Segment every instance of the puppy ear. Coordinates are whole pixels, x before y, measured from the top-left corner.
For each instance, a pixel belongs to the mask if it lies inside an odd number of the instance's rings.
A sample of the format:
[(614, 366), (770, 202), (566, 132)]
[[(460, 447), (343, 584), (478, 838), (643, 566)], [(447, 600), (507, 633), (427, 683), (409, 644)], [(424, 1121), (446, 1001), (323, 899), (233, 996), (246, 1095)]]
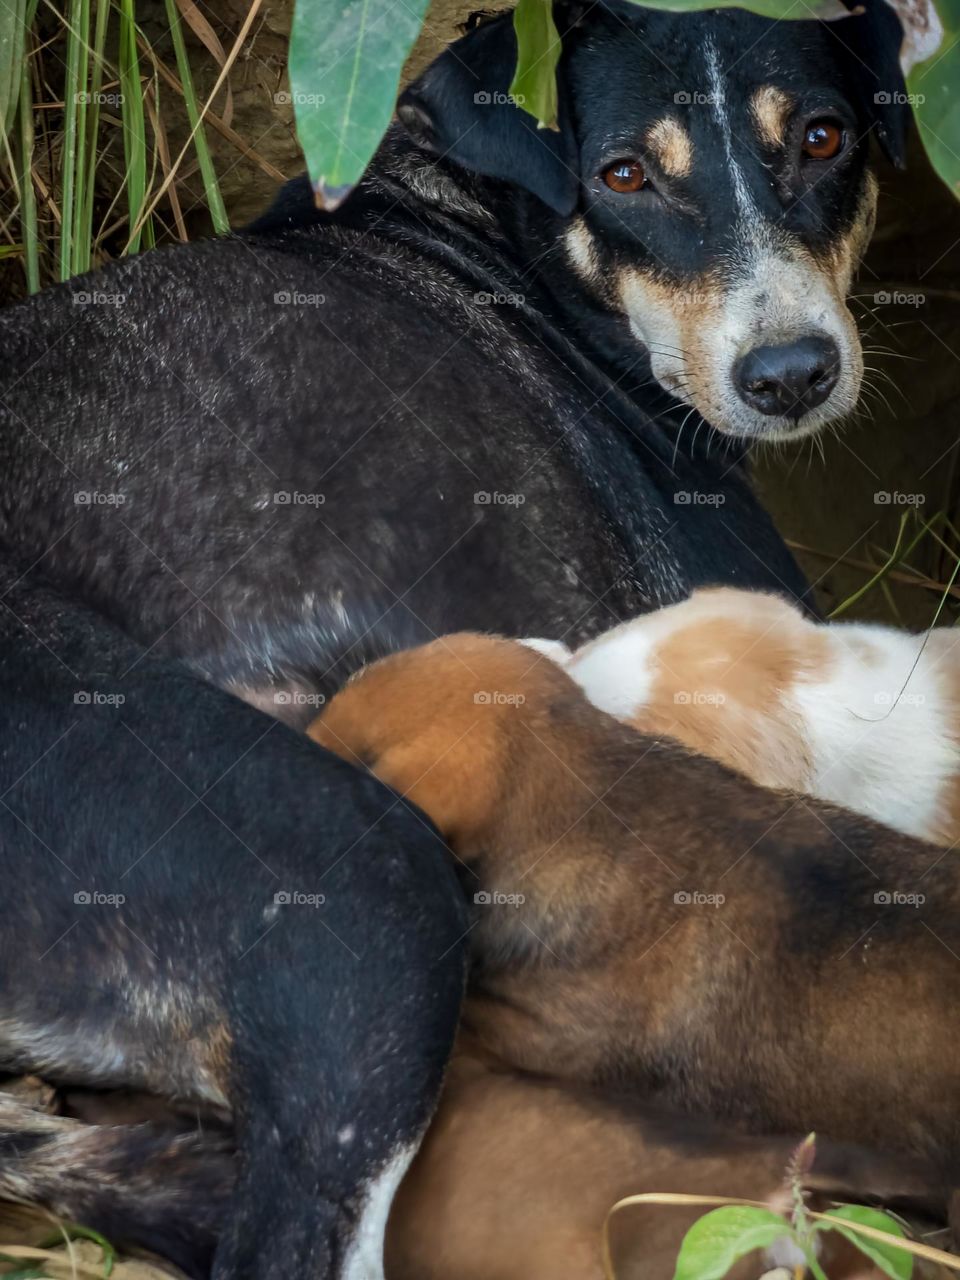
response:
[(876, 137), (889, 160), (899, 169), (905, 168), (907, 142), (912, 116), (900, 61), (903, 32), (899, 18), (887, 0), (867, 0), (864, 11), (830, 24), (831, 28), (844, 47), (850, 80), (859, 96), (859, 105), (865, 118), (873, 124)]
[(528, 190), (561, 215), (568, 217), (575, 207), (579, 186), (576, 150), (566, 106), (561, 97), (559, 131), (538, 128), (536, 119), (511, 101), (508, 95), (518, 52), (511, 13), (476, 28), (453, 44), (398, 98), (397, 115), (416, 143), (474, 172), (516, 184)]

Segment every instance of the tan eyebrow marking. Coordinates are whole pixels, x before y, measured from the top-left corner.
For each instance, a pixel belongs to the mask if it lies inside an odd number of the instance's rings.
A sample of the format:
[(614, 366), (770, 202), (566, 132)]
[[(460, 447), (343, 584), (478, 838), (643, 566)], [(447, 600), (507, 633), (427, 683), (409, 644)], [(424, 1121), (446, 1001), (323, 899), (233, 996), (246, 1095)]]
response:
[(757, 130), (762, 140), (772, 149), (780, 148), (784, 143), (787, 124), (794, 105), (792, 99), (785, 91), (774, 85), (768, 84), (759, 87), (754, 93), (751, 100), (751, 110)]
[(687, 177), (693, 169), (693, 146), (689, 135), (683, 125), (671, 117), (663, 117), (648, 130), (645, 137), (645, 146), (651, 151), (666, 174), (676, 177)]
[(574, 268), (584, 281), (589, 282), (595, 281), (599, 275), (598, 260), (593, 238), (583, 218), (577, 218), (565, 234), (565, 246)]

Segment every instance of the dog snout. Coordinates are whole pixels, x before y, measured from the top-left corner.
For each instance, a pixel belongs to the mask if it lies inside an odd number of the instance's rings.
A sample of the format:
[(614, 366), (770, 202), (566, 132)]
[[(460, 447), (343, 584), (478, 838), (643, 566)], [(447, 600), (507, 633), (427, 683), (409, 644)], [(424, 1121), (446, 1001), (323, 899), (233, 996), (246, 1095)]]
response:
[(739, 361), (734, 371), (734, 381), (739, 395), (744, 402), (762, 414), (799, 420), (804, 414), (825, 402), (838, 381), (841, 368), (841, 358), (839, 348), (832, 338), (822, 335), (808, 335), (787, 344), (758, 346), (747, 352)]

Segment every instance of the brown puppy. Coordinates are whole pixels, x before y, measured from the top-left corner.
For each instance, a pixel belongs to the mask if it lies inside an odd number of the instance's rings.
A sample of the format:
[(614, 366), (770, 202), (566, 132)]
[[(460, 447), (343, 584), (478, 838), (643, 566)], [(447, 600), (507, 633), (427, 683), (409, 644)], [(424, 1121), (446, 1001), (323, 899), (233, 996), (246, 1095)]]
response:
[[(698, 1121), (658, 1113), (651, 1108), (516, 1073), (476, 1049), (462, 1044), (450, 1065), (439, 1111), (394, 1203), (387, 1235), (386, 1280), (602, 1280), (601, 1238), (604, 1221), (614, 1202), (638, 1192), (675, 1192), (762, 1200), (778, 1211), (790, 1208), (785, 1172), (797, 1139), (735, 1136)], [(611, 1254), (617, 1280), (672, 1280), (682, 1235), (708, 1209), (696, 1207), (629, 1206), (611, 1219)], [(883, 1200), (926, 1199), (931, 1189), (923, 1174), (898, 1157), (894, 1161), (821, 1141), (805, 1186), (844, 1201), (867, 1197)], [(831, 1280), (880, 1280), (882, 1274), (835, 1233), (822, 1238), (821, 1265)], [(755, 1280), (775, 1264), (795, 1261), (783, 1244), (745, 1257), (727, 1280)], [(828, 1208), (825, 1196), (814, 1194), (810, 1207)]]
[(372, 771), (424, 809), (444, 832), (475, 898), (473, 991), (464, 1020), (504, 1060), (528, 1070), (640, 1090), (680, 1109), (736, 1120), (760, 1132), (805, 1132), (932, 1157), (952, 1182), (960, 1166), (960, 1027), (953, 1005), (960, 968), (960, 875), (951, 856), (830, 805), (761, 789), (716, 762), (694, 756), (676, 744), (647, 739), (591, 705), (564, 670), (516, 642), (462, 634), (375, 663), (338, 694), (312, 732), (318, 741)]

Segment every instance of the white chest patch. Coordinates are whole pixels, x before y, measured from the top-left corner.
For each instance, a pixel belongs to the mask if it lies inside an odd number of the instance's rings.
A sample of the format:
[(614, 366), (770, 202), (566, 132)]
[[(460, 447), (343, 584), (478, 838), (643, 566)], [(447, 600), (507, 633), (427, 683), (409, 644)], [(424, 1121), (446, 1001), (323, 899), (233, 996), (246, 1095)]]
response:
[(389, 1213), (398, 1188), (410, 1165), (418, 1147), (413, 1144), (397, 1151), (376, 1177), (366, 1185), (358, 1217), (358, 1227), (344, 1259), (341, 1280), (384, 1280), (384, 1240)]

